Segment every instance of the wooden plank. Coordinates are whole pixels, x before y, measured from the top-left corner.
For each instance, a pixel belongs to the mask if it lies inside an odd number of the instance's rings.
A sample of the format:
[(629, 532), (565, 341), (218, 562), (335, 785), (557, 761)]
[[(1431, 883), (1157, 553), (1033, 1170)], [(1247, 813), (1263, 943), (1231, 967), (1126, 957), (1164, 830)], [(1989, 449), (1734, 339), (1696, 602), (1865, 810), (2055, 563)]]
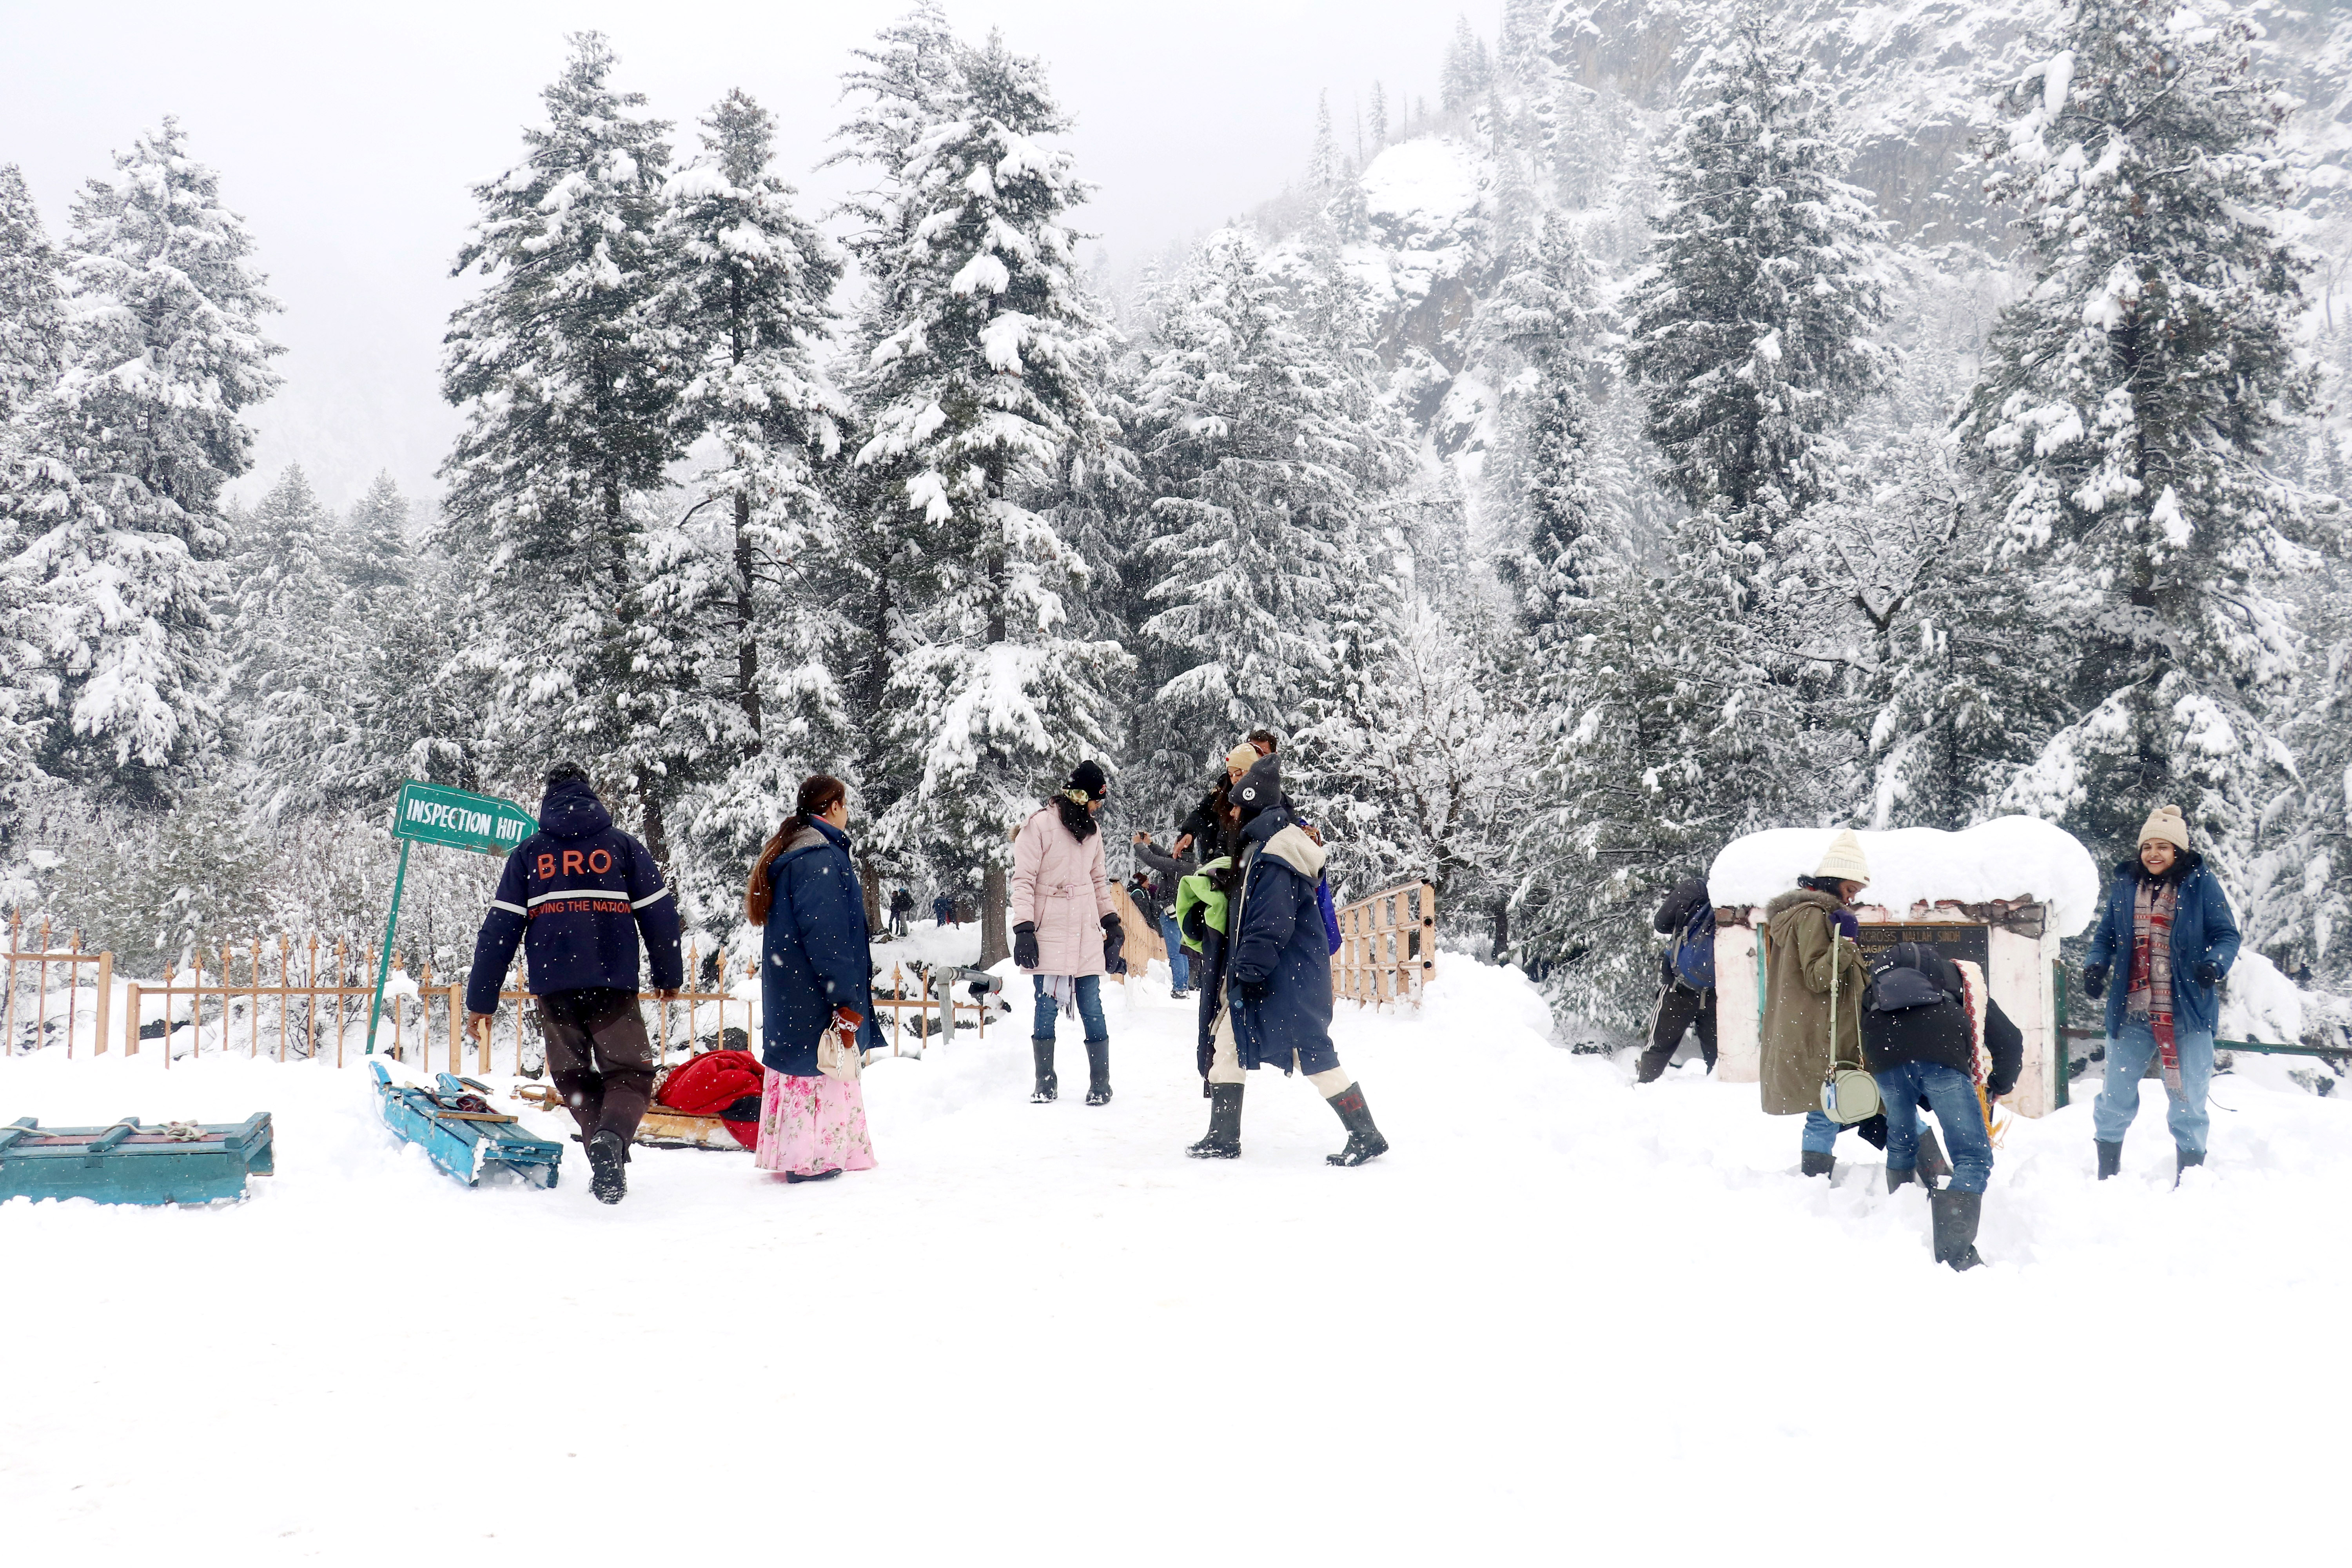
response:
[(94, 1054), (104, 1054), (108, 1048), (110, 1023), (111, 989), (113, 974), (113, 954), (110, 949), (100, 955), (98, 995), (96, 1005), (94, 1034), (95, 1037)]

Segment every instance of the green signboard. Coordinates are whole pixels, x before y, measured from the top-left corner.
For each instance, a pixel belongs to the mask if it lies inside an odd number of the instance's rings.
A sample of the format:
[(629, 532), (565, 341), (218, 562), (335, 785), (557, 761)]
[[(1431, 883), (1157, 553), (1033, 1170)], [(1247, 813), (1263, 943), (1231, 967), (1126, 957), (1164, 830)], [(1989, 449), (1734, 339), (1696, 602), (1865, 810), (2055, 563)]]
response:
[(393, 831), (396, 837), (504, 857), (537, 830), (535, 820), (519, 805), (506, 799), (417, 781), (404, 783), (395, 802)]
[(373, 1054), (383, 991), (387, 979), (410, 846), (419, 842), (504, 857), (537, 830), (536, 820), (512, 801), (463, 790), (414, 780), (404, 783), (394, 804), (393, 831), (403, 845), (369, 1019), (368, 1051)]

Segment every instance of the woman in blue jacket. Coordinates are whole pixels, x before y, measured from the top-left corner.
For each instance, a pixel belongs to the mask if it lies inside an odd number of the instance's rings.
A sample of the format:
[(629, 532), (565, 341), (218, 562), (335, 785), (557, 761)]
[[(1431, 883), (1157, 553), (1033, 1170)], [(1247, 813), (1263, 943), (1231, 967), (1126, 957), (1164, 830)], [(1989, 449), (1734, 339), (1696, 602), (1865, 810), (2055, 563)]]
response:
[(1302, 1071), (1332, 1108), (1349, 1134), (1346, 1148), (1327, 1157), (1333, 1165), (1359, 1166), (1390, 1147), (1370, 1116), (1362, 1091), (1340, 1066), (1328, 1034), (1332, 1007), (1330, 947), (1318, 899), (1326, 853), (1282, 801), (1276, 756), (1261, 758), (1229, 792), (1239, 816), (1238, 893), (1228, 917), (1223, 1002), (1215, 1017), (1209, 1085), (1212, 1110), (1209, 1132), (1187, 1152), (1201, 1159), (1239, 1156), (1238, 1128), (1246, 1071), (1263, 1066)]
[[(2189, 846), (2185, 821), (2178, 805), (2163, 805), (2143, 826), (2137, 858), (2119, 864), (2084, 969), (2084, 989), (2092, 999), (2106, 996), (2105, 1082), (2093, 1110), (2099, 1180), (2118, 1173), (2123, 1138), (2138, 1110), (2139, 1083), (2152, 1058), (2160, 1060), (2169, 1104), (2168, 1121), (2177, 1145), (2176, 1173), (2204, 1163), (2209, 1126), (2207, 1105), (2218, 1016), (2217, 985), (2227, 975), (2241, 944), (2238, 929), (2221, 884)], [(2119, 983), (2109, 987), (2111, 971), (2119, 964)]]
[[(747, 887), (746, 918), (763, 930), (761, 1057), (767, 1070), (754, 1163), (793, 1183), (824, 1179), (875, 1165), (856, 1071), (861, 1054), (880, 1045), (870, 988), (871, 963), (863, 895), (850, 857), (845, 785), (823, 773), (805, 780), (795, 808), (763, 848)], [(833, 1077), (820, 1068), (820, 1047), (830, 1035), (845, 1047)]]

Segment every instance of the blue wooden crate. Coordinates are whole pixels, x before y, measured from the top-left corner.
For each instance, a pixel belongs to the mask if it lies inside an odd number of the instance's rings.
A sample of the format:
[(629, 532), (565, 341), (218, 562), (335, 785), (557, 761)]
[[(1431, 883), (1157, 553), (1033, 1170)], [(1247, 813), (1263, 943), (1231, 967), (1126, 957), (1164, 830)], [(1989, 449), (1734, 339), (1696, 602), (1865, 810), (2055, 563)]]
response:
[(233, 1126), (168, 1123), (150, 1129), (129, 1116), (110, 1126), (43, 1129), (29, 1116), (0, 1129), (0, 1198), (87, 1197), (100, 1203), (149, 1205), (205, 1203), (246, 1196), (248, 1175), (274, 1173), (272, 1118), (264, 1111)]
[(394, 1133), (422, 1147), (438, 1167), (470, 1186), (478, 1184), (484, 1175), (504, 1171), (536, 1185), (551, 1189), (557, 1184), (562, 1145), (526, 1133), (514, 1118), (457, 1110), (455, 1102), (467, 1094), (486, 1098), (493, 1091), (474, 1080), (440, 1073), (434, 1090), (393, 1083), (381, 1063), (370, 1062), (377, 1080), (382, 1118)]

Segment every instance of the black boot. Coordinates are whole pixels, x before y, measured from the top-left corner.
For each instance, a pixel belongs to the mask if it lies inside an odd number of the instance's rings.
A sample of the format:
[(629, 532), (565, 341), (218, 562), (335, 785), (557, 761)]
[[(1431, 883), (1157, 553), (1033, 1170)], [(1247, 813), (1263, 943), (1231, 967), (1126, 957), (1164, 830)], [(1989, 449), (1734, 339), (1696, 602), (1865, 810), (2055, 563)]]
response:
[(1055, 1039), (1033, 1037), (1033, 1054), (1034, 1061), (1035, 1082), (1031, 1098), (1031, 1103), (1050, 1103), (1055, 1101), (1057, 1091), (1057, 1080), (1054, 1070)]
[(590, 1190), (593, 1196), (607, 1205), (617, 1205), (625, 1195), (625, 1177), (624, 1168), (626, 1158), (626, 1145), (616, 1132), (607, 1130), (599, 1131), (586, 1141), (585, 1150), (591, 1168)]
[(1801, 1173), (1807, 1177), (1827, 1177), (1832, 1175), (1834, 1165), (1834, 1159), (1832, 1153), (1824, 1152), (1801, 1151)]
[(1344, 1150), (1326, 1157), (1328, 1163), (1343, 1166), (1359, 1165), (1388, 1151), (1389, 1145), (1373, 1122), (1360, 1086), (1353, 1083), (1328, 1101), (1349, 1135)]
[(1208, 1159), (1236, 1159), (1241, 1152), (1238, 1137), (1244, 1086), (1239, 1084), (1213, 1083), (1208, 1086), (1212, 1110), (1209, 1130), (1203, 1139), (1187, 1148), (1186, 1152), (1192, 1157)]
[(1662, 1077), (1671, 1059), (1672, 1050), (1662, 1054), (1654, 1050), (1644, 1050), (1637, 1061), (1636, 1085), (1654, 1082)]
[(1089, 1087), (1084, 1102), (1090, 1106), (1105, 1104), (1110, 1100), (1112, 1093), (1108, 1079), (1108, 1040), (1105, 1039), (1087, 1039), (1085, 1043), (1089, 1070)]
[(1886, 1188), (1890, 1193), (1904, 1186), (1916, 1183), (1918, 1179), (1917, 1169), (1897, 1169), (1889, 1167), (1886, 1172)]
[(2095, 1140), (2097, 1163), (2097, 1179), (2102, 1181), (2119, 1174), (2122, 1146), (2121, 1141), (2111, 1142)]
[(2205, 1160), (2205, 1151), (2189, 1151), (2176, 1145), (2176, 1188), (2179, 1184), (2181, 1175), (2188, 1168), (2203, 1165)]
[(1948, 1188), (1930, 1191), (1935, 1259), (1959, 1272), (1980, 1265), (1983, 1261), (1974, 1245), (1980, 1217), (1982, 1194)]
[(1916, 1172), (1923, 1184), (1932, 1189), (1939, 1183), (1952, 1174), (1952, 1169), (1932, 1129), (1922, 1128), (1919, 1134), (1916, 1155)]

